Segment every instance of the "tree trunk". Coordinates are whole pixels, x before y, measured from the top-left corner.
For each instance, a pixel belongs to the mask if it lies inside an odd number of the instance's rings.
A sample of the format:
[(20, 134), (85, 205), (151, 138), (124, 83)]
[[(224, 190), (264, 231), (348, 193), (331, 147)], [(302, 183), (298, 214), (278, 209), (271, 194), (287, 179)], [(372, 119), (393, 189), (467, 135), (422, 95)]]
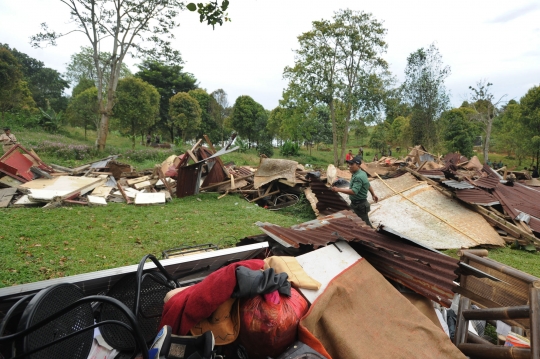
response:
[(84, 132), (85, 140), (87, 140), (87, 126), (85, 122), (84, 128)]
[(346, 151), (348, 139), (348, 132), (350, 122), (351, 114), (352, 109), (350, 105), (348, 105), (347, 112), (345, 127), (343, 136), (342, 140), (341, 151), (339, 159), (339, 163), (340, 165), (344, 164), (345, 153)]
[(484, 160), (484, 164), (487, 163), (488, 159), (489, 145), (492, 128), (493, 119), (488, 119), (488, 122), (486, 128), (486, 134), (483, 149)]
[(335, 166), (339, 166), (338, 154), (338, 150), (337, 127), (335, 115), (335, 110), (333, 100), (329, 103), (330, 111), (330, 115), (332, 123), (332, 134), (333, 144), (334, 164)]

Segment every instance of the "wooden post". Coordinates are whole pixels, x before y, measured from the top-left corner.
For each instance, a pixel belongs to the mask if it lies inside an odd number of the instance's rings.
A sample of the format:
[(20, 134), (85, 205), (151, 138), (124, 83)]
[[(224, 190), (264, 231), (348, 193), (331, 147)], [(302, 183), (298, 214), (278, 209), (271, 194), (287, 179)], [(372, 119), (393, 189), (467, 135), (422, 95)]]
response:
[(470, 308), (470, 299), (463, 296), (462, 295), (459, 302), (459, 306), (457, 316), (457, 325), (454, 340), (455, 345), (459, 347), (459, 345), (463, 343), (467, 343), (468, 325), (468, 320), (463, 317), (463, 311)]
[(499, 346), (492, 345), (476, 344), (462, 343), (457, 346), (462, 352), (464, 355), (475, 358), (492, 359), (531, 359), (531, 350), (522, 348)]
[(173, 192), (168, 181), (166, 181), (166, 179), (162, 171), (160, 166), (159, 165), (154, 168), (156, 169), (160, 180), (162, 181), (172, 197), (173, 197), (177, 194), (173, 193)]
[(531, 284), (529, 292), (530, 296), (530, 330), (531, 350), (531, 354), (530, 358), (535, 359), (540, 358), (540, 281), (536, 281)]

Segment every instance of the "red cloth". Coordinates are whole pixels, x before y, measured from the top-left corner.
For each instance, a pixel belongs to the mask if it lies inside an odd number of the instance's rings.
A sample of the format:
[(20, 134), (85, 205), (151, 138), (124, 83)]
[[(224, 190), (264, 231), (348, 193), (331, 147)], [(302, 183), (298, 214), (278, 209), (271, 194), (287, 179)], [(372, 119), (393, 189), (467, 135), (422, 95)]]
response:
[(352, 160), (354, 157), (352, 154), (347, 153), (346, 157), (346, 161)]
[(186, 335), (193, 326), (203, 319), (210, 317), (213, 312), (223, 303), (230, 298), (236, 285), (236, 268), (240, 266), (246, 267), (252, 270), (258, 270), (263, 269), (265, 263), (261, 260), (254, 259), (239, 262), (231, 264), (212, 273), (201, 282), (186, 289), (173, 296), (164, 306), (160, 327), (167, 325), (172, 326), (172, 333), (176, 335)]

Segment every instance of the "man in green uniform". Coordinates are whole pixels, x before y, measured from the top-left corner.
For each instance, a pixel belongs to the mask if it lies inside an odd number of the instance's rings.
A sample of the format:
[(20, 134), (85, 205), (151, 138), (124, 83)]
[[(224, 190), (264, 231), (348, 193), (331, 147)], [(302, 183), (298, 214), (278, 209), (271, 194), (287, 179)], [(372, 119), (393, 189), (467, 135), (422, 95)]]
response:
[(368, 216), (370, 209), (370, 205), (367, 199), (367, 195), (368, 189), (371, 194), (374, 201), (377, 202), (378, 198), (375, 194), (365, 173), (360, 167), (362, 160), (360, 156), (355, 156), (352, 160), (346, 161), (349, 167), (349, 171), (353, 174), (350, 183), (349, 188), (339, 188), (334, 186), (330, 188), (334, 192), (339, 192), (348, 194), (351, 201), (351, 208), (364, 222), (370, 226), (372, 226)]

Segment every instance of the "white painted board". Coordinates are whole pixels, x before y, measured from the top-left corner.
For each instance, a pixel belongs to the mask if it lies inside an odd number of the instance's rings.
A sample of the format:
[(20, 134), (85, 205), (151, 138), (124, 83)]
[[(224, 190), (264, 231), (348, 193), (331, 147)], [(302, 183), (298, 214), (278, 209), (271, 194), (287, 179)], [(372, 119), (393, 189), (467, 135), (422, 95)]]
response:
[(162, 204), (166, 203), (166, 198), (165, 193), (159, 192), (157, 193), (139, 193), (135, 196), (134, 203), (137, 205)]
[(89, 204), (93, 205), (106, 206), (107, 204), (107, 203), (104, 197), (103, 197), (88, 195), (87, 198)]
[[(320, 294), (322, 294), (332, 279), (344, 270), (362, 258), (347, 242), (340, 241), (333, 245), (329, 245), (297, 257), (296, 258), (300, 264), (309, 276), (321, 283), (321, 287), (318, 290), (300, 289), (301, 292), (310, 303), (313, 303)], [(342, 251), (340, 252), (336, 246)]]
[(12, 204), (15, 206), (30, 206), (43, 205), (43, 203), (36, 202), (31, 200), (28, 195), (24, 195)]

